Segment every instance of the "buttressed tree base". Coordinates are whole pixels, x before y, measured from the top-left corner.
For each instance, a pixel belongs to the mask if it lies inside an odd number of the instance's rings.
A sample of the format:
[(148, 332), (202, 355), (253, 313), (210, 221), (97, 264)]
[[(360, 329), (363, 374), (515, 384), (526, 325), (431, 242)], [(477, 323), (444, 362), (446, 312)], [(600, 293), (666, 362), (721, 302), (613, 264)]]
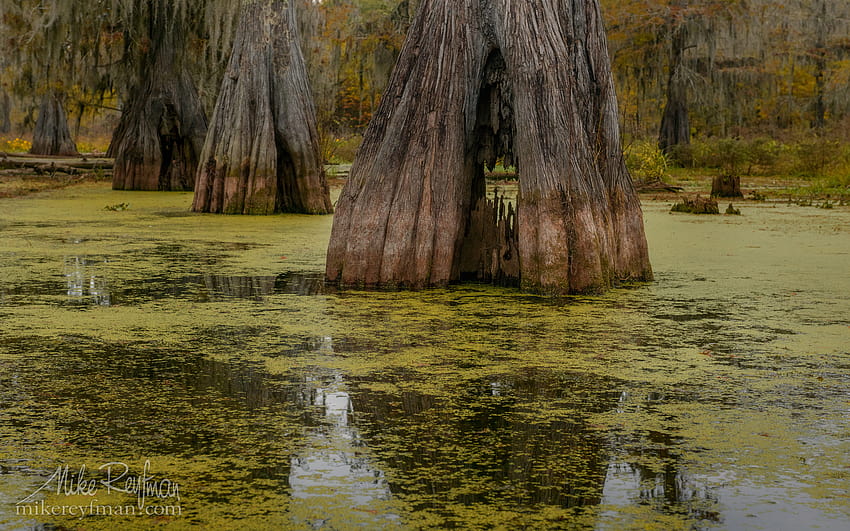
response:
[[(616, 97), (598, 0), (423, 0), (386, 92), (369, 128), (337, 207), (327, 259), (327, 279), (345, 286), (420, 288), (469, 279), (517, 283), (525, 289), (555, 295), (606, 290), (621, 281), (647, 280), (652, 278), (639, 200), (624, 162), (618, 128)], [(519, 191), (516, 210), (499, 199), (486, 199), (484, 169), (502, 158), (519, 169)]]
[(283, 212), (314, 214), (330, 214), (333, 209), (321, 159), (315, 111), (301, 50), (298, 44), (294, 2), (260, 0), (246, 4), (243, 8), (229, 65), (225, 74), (215, 111), (200, 158), (193, 207), (194, 211), (233, 214), (269, 214)]
[(173, 22), (178, 6), (167, 0), (154, 0), (143, 4), (150, 11), (148, 24), (149, 58), (140, 65), (138, 84), (131, 93), (113, 137), (107, 155), (115, 158), (113, 189), (120, 190), (168, 191), (190, 191), (194, 189), (194, 179), (207, 128), (207, 122), (196, 87), (185, 63), (186, 36)]

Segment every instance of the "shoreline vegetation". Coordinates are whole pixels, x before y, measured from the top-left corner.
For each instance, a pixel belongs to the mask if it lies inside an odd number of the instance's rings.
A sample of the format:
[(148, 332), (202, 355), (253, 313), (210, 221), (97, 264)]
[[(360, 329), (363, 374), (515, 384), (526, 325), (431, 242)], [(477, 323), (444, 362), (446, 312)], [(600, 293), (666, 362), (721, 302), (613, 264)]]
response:
[[(719, 175), (739, 176), (744, 197), (735, 200), (740, 203), (763, 202), (823, 203), (828, 200), (836, 206), (850, 205), (850, 145), (824, 141), (826, 146), (817, 147), (810, 143), (782, 144), (770, 141), (740, 141), (720, 140), (713, 144), (695, 142), (691, 151), (702, 155), (692, 157), (690, 165), (675, 164), (647, 141), (626, 146), (625, 157), (634, 181), (643, 199), (668, 201), (699, 194), (706, 196), (710, 195), (712, 180)], [(81, 157), (34, 157), (25, 153), (30, 144), (26, 139), (0, 137), (0, 198), (17, 197), (91, 182), (108, 182), (112, 179), (111, 159), (105, 158), (106, 142), (97, 139), (81, 141)], [(336, 153), (326, 161), (325, 169), (330, 187), (341, 188), (348, 176), (355, 150), (344, 153)], [(516, 169), (499, 166), (487, 174), (488, 180), (498, 185), (508, 185), (518, 178)], [(769, 150), (763, 146), (771, 142)], [(350, 144), (360, 144), (355, 139)]]

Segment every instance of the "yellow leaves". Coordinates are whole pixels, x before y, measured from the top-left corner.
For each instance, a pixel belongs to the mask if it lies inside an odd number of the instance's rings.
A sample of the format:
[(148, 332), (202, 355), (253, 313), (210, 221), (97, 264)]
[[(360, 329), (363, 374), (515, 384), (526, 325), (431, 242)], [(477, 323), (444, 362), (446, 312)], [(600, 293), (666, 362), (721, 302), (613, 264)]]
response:
[(30, 141), (15, 137), (17, 138), (3, 140), (0, 144), (0, 151), (13, 152), (27, 152), (31, 149), (32, 145)]
[(634, 179), (646, 182), (650, 182), (658, 180), (662, 181), (669, 177), (668, 172), (669, 162), (666, 155), (652, 142), (640, 142), (627, 147), (625, 153), (626, 163)]

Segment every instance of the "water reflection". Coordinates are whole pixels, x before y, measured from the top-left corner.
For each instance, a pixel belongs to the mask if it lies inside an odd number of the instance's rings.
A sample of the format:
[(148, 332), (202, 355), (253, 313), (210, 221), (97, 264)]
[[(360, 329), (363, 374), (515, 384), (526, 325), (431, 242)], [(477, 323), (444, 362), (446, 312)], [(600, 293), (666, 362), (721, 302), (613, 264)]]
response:
[(105, 306), (111, 306), (111, 293), (106, 279), (100, 272), (102, 261), (91, 260), (84, 256), (65, 257), (65, 277), (69, 301), (76, 304), (83, 304)]
[(107, 306), (135, 304), (164, 299), (181, 299), (199, 302), (215, 302), (238, 299), (262, 302), (275, 295), (290, 295), (309, 296), (331, 293), (331, 288), (325, 286), (323, 274), (318, 272), (287, 272), (276, 275), (234, 275), (214, 274), (175, 276), (162, 272), (141, 278), (118, 280), (111, 278), (110, 269), (113, 265), (109, 260), (84, 256), (66, 256), (62, 263), (62, 283), (47, 279), (32, 279), (24, 283), (4, 282), (0, 287), (0, 305), (11, 305), (27, 300), (55, 295), (61, 289), (66, 302), (73, 306)]
[[(0, 498), (11, 499), (31, 487), (33, 469), (50, 470), (49, 465), (152, 455), (169, 475), (187, 484), (187, 524), (211, 528), (343, 528), (351, 520), (365, 527), (452, 528), (700, 529), (805, 528), (843, 529), (850, 515), (846, 501), (850, 444), (847, 434), (848, 345), (846, 240), (831, 239), (822, 246), (845, 253), (826, 270), (806, 268), (797, 280), (781, 270), (796, 263), (804, 233), (781, 234), (775, 246), (798, 250), (766, 253), (729, 248), (740, 237), (715, 222), (710, 231), (680, 233), (667, 257), (656, 252), (657, 283), (600, 297), (553, 301), (482, 285), (407, 293), (334, 293), (323, 286), (318, 261), (312, 274), (253, 275), (243, 261), (233, 263), (216, 254), (218, 243), (136, 247), (97, 262), (93, 256), (53, 261), (55, 242), (19, 245), (23, 256), (0, 290), (4, 305), (0, 328)], [(111, 306), (101, 319), (82, 319), (66, 300), (98, 306), (104, 293)], [(647, 218), (673, 226), (655, 233), (666, 235), (693, 223), (668, 215), (665, 207)], [(288, 227), (288, 217), (256, 239), (267, 243)], [(0, 528), (15, 511), (0, 503)], [(127, 528), (147, 528), (160, 523), (139, 519)], [(120, 527), (122, 523), (98, 522), (90, 528)]]
[(324, 275), (316, 272), (287, 272), (279, 275), (260, 276), (204, 275), (202, 279), (195, 277), (186, 278), (183, 282), (202, 282), (207, 291), (208, 297), (212, 300), (220, 299), (222, 296), (261, 301), (272, 295), (288, 294), (305, 296), (325, 293)]
[[(409, 389), (397, 395), (367, 390), (375, 387), (376, 381), (357, 380), (365, 387), (357, 390), (354, 401), (363, 418), (360, 424), (377, 457), (393, 471), (392, 492), (401, 494), (419, 510), (435, 511), (446, 519), (446, 525), (464, 525), (455, 518), (464, 512), (460, 507), (495, 506), (506, 511), (523, 511), (547, 505), (569, 508), (599, 504), (605, 471), (605, 450), (599, 439), (585, 429), (580, 418), (553, 412), (545, 405), (569, 400), (573, 391), (568, 382), (549, 374), (529, 374), (524, 377), (474, 380), (468, 387), (448, 390), (448, 396), (438, 396)], [(410, 375), (394, 374), (381, 382), (402, 381)]]
[[(66, 258), (64, 267), (65, 291), (70, 302), (76, 305), (110, 306), (116, 304), (136, 304), (148, 301), (170, 298), (193, 300), (197, 302), (217, 302), (235, 298), (263, 302), (269, 297), (277, 295), (294, 295), (307, 296), (326, 293), (323, 275), (315, 272), (303, 273), (288, 272), (277, 275), (230, 275), (212, 274), (171, 277), (167, 275), (156, 275), (121, 284), (108, 280), (106, 270), (107, 262), (76, 256)], [(28, 296), (41, 291), (48, 294), (55, 288), (50, 284), (26, 286)]]
[[(306, 523), (313, 528), (366, 525), (370, 527), (399, 520), (399, 516), (391, 511), (386, 503), (391, 499), (390, 488), (383, 471), (376, 467), (364, 440), (353, 421), (353, 403), (342, 372), (316, 369), (305, 374), (302, 396), (305, 402), (320, 410), (324, 418), (321, 424), (310, 429), (303, 447), (293, 456), (289, 484), (291, 489), (293, 518), (300, 524)], [(333, 348), (332, 338), (326, 337), (320, 343), (320, 352), (330, 352)]]
[[(637, 505), (649, 506), (660, 513), (685, 514), (692, 520), (706, 522), (722, 523), (719, 511), (719, 496), (687, 471), (683, 464), (674, 463), (665, 465), (660, 472), (626, 461), (613, 461), (608, 465), (602, 495), (601, 506), (606, 509), (601, 513), (597, 529), (608, 529), (615, 522), (624, 518), (618, 511), (623, 510), (628, 514), (628, 508)], [(631, 456), (632, 460), (649, 457), (645, 456)], [(651, 457), (665, 459), (660, 454)]]

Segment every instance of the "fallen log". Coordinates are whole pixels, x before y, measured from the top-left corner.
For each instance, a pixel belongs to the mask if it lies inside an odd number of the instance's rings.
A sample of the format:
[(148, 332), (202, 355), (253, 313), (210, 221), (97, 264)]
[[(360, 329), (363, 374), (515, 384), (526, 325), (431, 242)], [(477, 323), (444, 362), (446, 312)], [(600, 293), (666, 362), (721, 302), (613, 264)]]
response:
[(79, 159), (75, 158), (53, 158), (11, 155), (5, 153), (0, 156), (0, 167), (5, 168), (27, 168), (35, 170), (37, 174), (61, 172), (71, 174), (80, 173), (75, 170), (112, 170), (114, 166), (113, 159), (102, 158), (92, 159), (83, 158)]
[(635, 187), (639, 193), (658, 192), (666, 192), (679, 193), (684, 191), (684, 188), (677, 186), (670, 185), (658, 179), (654, 181), (641, 181), (635, 182)]
[(57, 173), (64, 173), (68, 175), (76, 175), (80, 171), (76, 168), (64, 165), (58, 165), (54, 163), (44, 164), (36, 165), (33, 169), (36, 174), (41, 175), (49, 174), (51, 176)]

